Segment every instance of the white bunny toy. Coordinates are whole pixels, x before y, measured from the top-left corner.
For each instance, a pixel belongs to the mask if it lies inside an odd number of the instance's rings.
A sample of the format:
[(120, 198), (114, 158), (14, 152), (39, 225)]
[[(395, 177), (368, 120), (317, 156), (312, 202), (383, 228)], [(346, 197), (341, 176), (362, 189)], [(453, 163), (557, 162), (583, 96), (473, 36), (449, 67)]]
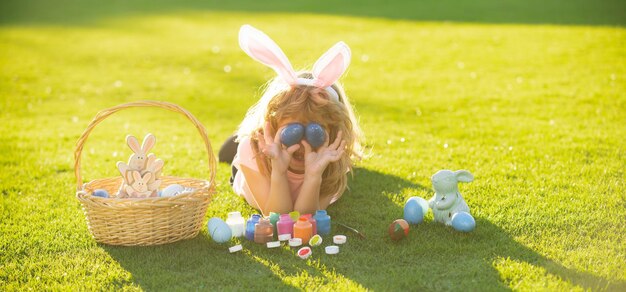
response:
[(443, 223), (448, 226), (452, 225), (452, 217), (459, 212), (465, 212), (469, 213), (469, 208), (458, 189), (458, 182), (471, 182), (474, 178), (472, 174), (466, 170), (450, 171), (452, 170), (440, 170), (432, 176), (431, 180), (436, 194), (429, 200), (429, 205), (433, 212), (435, 221), (438, 222)]
[(150, 197), (154, 192), (148, 189), (148, 182), (152, 176), (152, 173), (148, 172), (143, 176), (137, 171), (131, 171), (133, 179), (133, 183), (130, 185), (126, 185), (125, 188), (126, 193), (132, 198), (143, 198)]

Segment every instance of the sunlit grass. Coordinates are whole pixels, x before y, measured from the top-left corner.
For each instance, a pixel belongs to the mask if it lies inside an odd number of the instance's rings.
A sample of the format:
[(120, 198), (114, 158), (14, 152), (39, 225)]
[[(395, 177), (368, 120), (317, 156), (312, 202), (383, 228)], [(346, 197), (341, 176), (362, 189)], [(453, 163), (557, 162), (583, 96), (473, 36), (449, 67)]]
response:
[[(0, 28), (0, 95), (1, 101), (0, 170), (0, 289), (142, 289), (149, 290), (294, 289), (454, 290), (541, 289), (625, 289), (625, 219), (626, 51), (626, 30), (609, 27), (443, 23), (311, 14), (211, 12), (178, 12), (137, 15), (118, 15), (91, 21), (89, 25), (6, 25)], [(146, 99), (170, 101), (190, 110), (206, 127), (215, 148), (234, 131), (248, 107), (258, 98), (258, 89), (273, 73), (247, 57), (237, 46), (237, 28), (247, 22), (267, 32), (278, 41), (297, 68), (308, 66), (337, 40), (345, 40), (354, 52), (350, 71), (342, 80), (358, 111), (371, 157), (361, 162), (344, 197), (328, 210), (331, 216), (364, 232), (369, 238), (362, 241), (348, 232), (349, 241), (338, 256), (327, 256), (318, 248), (311, 259), (302, 262), (287, 248), (272, 250), (244, 241), (245, 252), (229, 255), (226, 246), (213, 243), (204, 230), (196, 239), (163, 246), (135, 248), (110, 247), (96, 244), (89, 235), (81, 207), (74, 196), (73, 153), (75, 142), (97, 111), (125, 102)], [(84, 149), (82, 173), (86, 180), (116, 175), (115, 161), (126, 160), (130, 152), (123, 141), (126, 134), (154, 133), (158, 140), (154, 152), (166, 160), (166, 173), (187, 177), (207, 177), (206, 154), (195, 128), (186, 119), (164, 110), (140, 109), (115, 114), (96, 128)], [(388, 223), (402, 216), (402, 205), (409, 196), (432, 197), (429, 177), (439, 169), (469, 169), (477, 179), (460, 187), (479, 225), (472, 234), (460, 234), (434, 223), (430, 214), (422, 225), (414, 226), (408, 238), (395, 244), (386, 235)], [(249, 215), (254, 211), (228, 187), (230, 166), (218, 165), (218, 190), (206, 215), (223, 217), (233, 209)]]

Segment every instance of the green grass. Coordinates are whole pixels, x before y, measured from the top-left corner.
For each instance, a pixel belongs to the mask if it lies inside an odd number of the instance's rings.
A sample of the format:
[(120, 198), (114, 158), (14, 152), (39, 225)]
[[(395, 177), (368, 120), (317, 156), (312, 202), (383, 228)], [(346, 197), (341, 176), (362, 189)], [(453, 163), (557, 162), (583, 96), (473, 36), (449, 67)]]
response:
[(41, 24), (85, 24), (104, 17), (123, 16), (139, 14), (167, 13), (193, 10), (202, 11), (229, 11), (263, 13), (308, 13), (358, 16), (427, 21), (441, 21), (505, 23), (611, 25), (626, 26), (626, 2), (619, 0), (499, 0), (431, 0), (409, 1), (389, 1), (383, 4), (378, 0), (362, 0), (358, 1), (340, 0), (321, 0), (317, 1), (297, 0), (286, 1), (278, 0), (255, 1), (251, 0), (233, 0), (229, 1), (209, 0), (181, 0), (177, 1), (159, 0), (137, 0), (129, 1), (115, 0), (107, 1), (106, 5), (93, 1), (59, 0), (53, 2), (37, 0), (11, 0), (0, 3), (0, 23)]
[[(268, 6), (262, 14), (250, 11), (257, 6), (218, 6), (217, 1), (178, 7), (164, 3), (75, 4), (66, 0), (67, 10), (32, 1), (5, 4), (0, 29), (0, 166), (0, 290), (108, 290), (337, 289), (408, 290), (626, 290), (626, 173), (626, 29), (597, 24), (624, 25), (622, 2), (553, 1), (548, 7), (564, 7), (564, 16), (534, 15), (541, 5), (533, 2), (509, 19), (489, 10), (474, 19), (462, 18), (464, 9), (436, 10), (426, 19), (416, 3), (396, 14), (371, 4), (351, 10), (345, 1), (335, 9), (304, 7), (298, 15), (291, 4)], [(353, 226), (367, 234), (367, 241), (351, 235), (338, 256), (327, 256), (318, 250), (305, 262), (288, 249), (270, 250), (245, 241), (243, 253), (229, 255), (226, 245), (217, 245), (204, 230), (194, 239), (162, 246), (129, 248), (98, 245), (89, 234), (81, 206), (74, 196), (73, 153), (75, 142), (97, 111), (125, 102), (146, 99), (170, 101), (189, 109), (207, 128), (215, 149), (232, 133), (248, 108), (258, 97), (258, 87), (274, 73), (248, 58), (237, 46), (237, 30), (242, 23), (250, 23), (267, 32), (279, 42), (297, 68), (309, 65), (337, 40), (345, 40), (353, 50), (353, 62), (343, 82), (358, 111), (371, 154), (356, 170), (348, 192), (328, 210), (333, 219)], [(124, 135), (153, 132), (158, 140), (154, 153), (166, 160), (166, 173), (186, 177), (207, 177), (205, 150), (193, 126), (183, 118), (158, 108), (121, 111), (96, 127), (83, 152), (83, 175), (86, 180), (116, 175), (115, 161), (128, 159)], [(432, 222), (432, 213), (401, 242), (392, 242), (386, 234), (388, 223), (402, 216), (402, 205), (409, 196), (432, 197), (430, 175), (441, 169), (469, 169), (477, 179), (460, 187), (477, 221), (477, 230), (464, 235)], [(218, 165), (217, 190), (205, 219), (240, 209), (246, 216), (255, 212), (228, 187), (229, 166)], [(472, 9), (498, 2), (484, 0)], [(433, 1), (425, 1), (424, 8), (434, 7)], [(574, 24), (579, 25), (539, 25), (535, 23)], [(519, 5), (509, 1), (504, 7)], [(609, 11), (605, 19), (599, 11)]]

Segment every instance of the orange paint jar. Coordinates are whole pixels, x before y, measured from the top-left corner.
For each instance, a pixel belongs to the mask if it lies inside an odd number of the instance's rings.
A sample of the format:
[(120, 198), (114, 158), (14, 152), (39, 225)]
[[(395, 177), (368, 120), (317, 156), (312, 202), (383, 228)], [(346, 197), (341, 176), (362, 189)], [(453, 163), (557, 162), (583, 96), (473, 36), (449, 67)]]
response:
[(294, 225), (293, 231), (294, 233), (294, 238), (301, 238), (303, 243), (304, 242), (308, 242), (309, 241), (313, 234), (312, 225), (309, 221), (309, 219), (302, 215)]

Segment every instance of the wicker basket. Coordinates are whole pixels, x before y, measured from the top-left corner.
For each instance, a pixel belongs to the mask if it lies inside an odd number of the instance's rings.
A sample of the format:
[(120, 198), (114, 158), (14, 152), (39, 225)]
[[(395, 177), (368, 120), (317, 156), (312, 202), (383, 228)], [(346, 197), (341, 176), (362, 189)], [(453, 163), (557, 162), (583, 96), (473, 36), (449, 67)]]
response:
[[(78, 141), (75, 153), (75, 173), (77, 184), (77, 191), (76, 196), (83, 206), (89, 229), (97, 242), (113, 245), (133, 246), (158, 245), (195, 237), (198, 233), (202, 225), (208, 205), (214, 191), (214, 182), (216, 170), (216, 161), (204, 126), (188, 111), (172, 103), (152, 101), (139, 101), (119, 105), (99, 112), (91, 122)], [(115, 194), (122, 183), (121, 177), (99, 179), (83, 184), (81, 173), (81, 155), (85, 141), (95, 126), (109, 116), (123, 109), (138, 107), (158, 107), (182, 114), (195, 125), (204, 141), (208, 155), (208, 161), (210, 180), (162, 176), (162, 185), (178, 184), (188, 187), (192, 187), (195, 191), (171, 197), (162, 197), (135, 199), (102, 198), (90, 195), (96, 189), (105, 189), (111, 194)]]

